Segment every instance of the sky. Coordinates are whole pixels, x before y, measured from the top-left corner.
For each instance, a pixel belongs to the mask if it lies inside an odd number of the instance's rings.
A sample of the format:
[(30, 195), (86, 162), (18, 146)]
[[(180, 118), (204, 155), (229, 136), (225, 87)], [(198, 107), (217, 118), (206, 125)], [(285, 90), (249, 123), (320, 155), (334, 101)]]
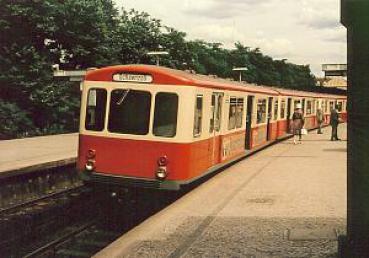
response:
[(142, 0), (114, 0), (119, 8), (134, 9), (147, 12), (154, 18), (160, 19), (163, 24), (187, 33), (187, 40), (202, 39), (208, 42), (221, 42), (225, 48), (234, 48), (234, 42), (240, 42), (246, 46), (253, 48), (259, 47), (263, 53), (277, 59), (286, 59), (290, 62), (298, 64), (309, 64), (313, 73), (317, 76), (322, 76), (321, 69), (321, 63), (346, 63), (346, 30), (340, 23), (340, 0), (201, 0), (160, 0), (156, 1)]

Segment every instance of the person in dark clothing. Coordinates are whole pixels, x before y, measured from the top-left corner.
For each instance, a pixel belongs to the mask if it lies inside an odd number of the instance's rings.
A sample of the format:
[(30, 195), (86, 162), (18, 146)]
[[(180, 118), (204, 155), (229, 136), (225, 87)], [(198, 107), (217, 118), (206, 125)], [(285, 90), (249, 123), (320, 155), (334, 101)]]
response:
[(292, 116), (292, 122), (291, 126), (294, 137), (293, 141), (295, 145), (296, 143), (296, 137), (298, 134), (299, 138), (299, 142), (301, 143), (302, 138), (301, 131), (304, 125), (305, 120), (304, 117), (301, 104), (300, 103), (296, 105), (296, 108)]
[(340, 140), (338, 137), (338, 125), (340, 121), (339, 114), (337, 110), (337, 106), (331, 110), (330, 120), (330, 124), (332, 127), (331, 141)]

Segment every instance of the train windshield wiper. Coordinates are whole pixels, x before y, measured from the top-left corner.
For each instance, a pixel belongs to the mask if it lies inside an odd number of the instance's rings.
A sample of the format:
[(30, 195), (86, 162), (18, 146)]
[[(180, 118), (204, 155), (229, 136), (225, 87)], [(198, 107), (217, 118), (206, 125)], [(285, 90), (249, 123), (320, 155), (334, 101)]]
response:
[(128, 90), (125, 90), (123, 95), (122, 96), (116, 103), (117, 105), (121, 105), (127, 96), (130, 90), (131, 89), (126, 89)]

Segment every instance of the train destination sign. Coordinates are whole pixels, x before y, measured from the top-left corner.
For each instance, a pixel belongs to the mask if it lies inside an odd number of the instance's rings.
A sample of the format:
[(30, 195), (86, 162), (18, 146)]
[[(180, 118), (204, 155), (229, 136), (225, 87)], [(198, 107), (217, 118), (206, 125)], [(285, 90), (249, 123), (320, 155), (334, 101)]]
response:
[(123, 73), (113, 74), (113, 79), (114, 81), (131, 82), (150, 83), (154, 80), (153, 79), (151, 75), (143, 74), (124, 73)]

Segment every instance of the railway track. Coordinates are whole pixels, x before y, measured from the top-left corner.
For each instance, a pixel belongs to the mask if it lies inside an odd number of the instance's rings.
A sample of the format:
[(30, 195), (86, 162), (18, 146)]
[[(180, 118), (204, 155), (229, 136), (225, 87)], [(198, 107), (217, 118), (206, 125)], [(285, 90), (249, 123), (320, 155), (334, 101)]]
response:
[(23, 257), (25, 253), (39, 245), (50, 240), (52, 234), (59, 234), (64, 228), (68, 228), (71, 225), (76, 225), (78, 221), (89, 219), (92, 214), (88, 214), (88, 200), (91, 199), (91, 189), (81, 186), (76, 187), (53, 193), (39, 198), (2, 209), (0, 213), (0, 252), (3, 257)]
[(180, 197), (184, 193), (166, 193), (149, 190), (145, 191), (139, 190), (124, 191), (116, 195), (110, 195), (105, 191), (96, 191), (88, 187), (80, 186), (74, 188), (44, 196), (39, 199), (17, 204), (0, 211), (0, 251), (1, 257), (90, 257), (108, 245), (126, 232)]
[(23, 209), (27, 208), (29, 206), (36, 205), (40, 202), (48, 199), (57, 198), (60, 196), (65, 195), (76, 193), (84, 188), (83, 185), (79, 185), (73, 187), (61, 190), (56, 191), (45, 195), (42, 195), (41, 197), (28, 200), (14, 204), (10, 206), (4, 208), (0, 208), (0, 217), (7, 214)]
[(68, 165), (39, 171), (34, 171), (24, 174), (19, 174), (9, 175), (4, 178), (0, 178), (0, 213), (5, 210), (15, 208), (37, 201), (42, 197), (49, 198), (50, 195), (65, 191), (82, 185), (82, 183), (75, 170), (75, 165)]
[(76, 257), (90, 257), (97, 252), (108, 245), (123, 233), (119, 230), (114, 230), (98, 224), (97, 221), (93, 221), (75, 228), (53, 240), (41, 247), (24, 256), (25, 258), (38, 257), (69, 257), (67, 258)]

